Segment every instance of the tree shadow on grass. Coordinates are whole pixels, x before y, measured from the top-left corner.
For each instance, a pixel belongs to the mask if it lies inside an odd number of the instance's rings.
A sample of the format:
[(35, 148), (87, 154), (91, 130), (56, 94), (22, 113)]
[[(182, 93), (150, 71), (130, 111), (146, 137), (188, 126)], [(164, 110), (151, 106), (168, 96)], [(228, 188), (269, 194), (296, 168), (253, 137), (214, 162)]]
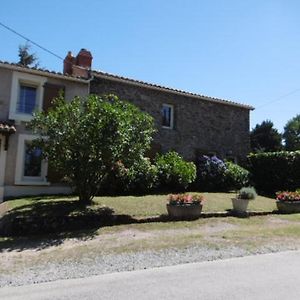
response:
[[(78, 200), (66, 199), (68, 198), (55, 200), (51, 199), (47, 200), (43, 197), (41, 202), (34, 198), (32, 203), (19, 206), (8, 211), (0, 220), (0, 253), (4, 251), (22, 251), (27, 249), (42, 250), (52, 246), (57, 246), (63, 243), (67, 239), (73, 238), (80, 240), (88, 240), (94, 238), (97, 234), (98, 229), (102, 227), (131, 224), (139, 224), (165, 222), (192, 221), (198, 218), (184, 219), (175, 219), (165, 214), (157, 216), (137, 218), (123, 214), (115, 214), (112, 208), (106, 207), (102, 207), (98, 205), (86, 206), (81, 205)], [(222, 214), (214, 213), (203, 213), (200, 218), (232, 216), (232, 211), (227, 211)]]
[(9, 210), (0, 219), (0, 252), (14, 250), (21, 251), (27, 249), (33, 249), (40, 250), (52, 246), (56, 246), (62, 243), (66, 238), (88, 239), (93, 238), (97, 229), (104, 223), (108, 222), (112, 217), (114, 211), (108, 207), (92, 206), (87, 207), (80, 204), (78, 200), (70, 200), (64, 199), (48, 201), (43, 197), (43, 201), (38, 201), (35, 199), (29, 204), (22, 205)]

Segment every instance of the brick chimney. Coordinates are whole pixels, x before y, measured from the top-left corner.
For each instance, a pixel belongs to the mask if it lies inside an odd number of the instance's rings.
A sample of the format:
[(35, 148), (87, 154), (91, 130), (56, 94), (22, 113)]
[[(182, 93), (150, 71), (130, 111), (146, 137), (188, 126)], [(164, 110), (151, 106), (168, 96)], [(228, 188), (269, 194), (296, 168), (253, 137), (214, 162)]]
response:
[(75, 76), (76, 77), (89, 78), (90, 75), (89, 72), (91, 68), (92, 61), (92, 57), (91, 52), (85, 49), (81, 49), (76, 58), (75, 58), (69, 50), (68, 54), (64, 60), (64, 74), (69, 75)]
[(86, 68), (91, 69), (92, 59), (92, 57), (91, 52), (85, 49), (81, 49), (76, 58), (76, 65), (79, 66)]
[(73, 71), (72, 68), (76, 61), (75, 57), (73, 56), (71, 51), (68, 51), (68, 53), (64, 60), (63, 71), (64, 74), (68, 75), (72, 75)]

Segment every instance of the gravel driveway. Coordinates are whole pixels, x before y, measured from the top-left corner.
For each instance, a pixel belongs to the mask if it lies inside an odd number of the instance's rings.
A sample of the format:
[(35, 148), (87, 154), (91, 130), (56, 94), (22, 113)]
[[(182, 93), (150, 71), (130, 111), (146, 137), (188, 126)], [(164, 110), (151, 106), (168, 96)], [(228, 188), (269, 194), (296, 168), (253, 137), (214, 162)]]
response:
[[(78, 261), (71, 259), (56, 263), (49, 261), (46, 263), (37, 264), (29, 268), (25, 267), (17, 270), (18, 272), (1, 273), (0, 278), (0, 286), (12, 285), (14, 286), (42, 282), (52, 281), (60, 279), (77, 278), (107, 273), (144, 269), (155, 267), (168, 266), (185, 263), (197, 262), (214, 260), (227, 258), (244, 256), (254, 254), (274, 252), (286, 250), (296, 250), (296, 247), (286, 246), (279, 247), (271, 244), (270, 246), (259, 249), (256, 251), (246, 251), (240, 248), (234, 247), (218, 249), (218, 250), (198, 246), (181, 249), (171, 249), (156, 251), (146, 251), (134, 253), (107, 255), (96, 255), (92, 258), (86, 258)], [(0, 266), (5, 264), (3, 255), (0, 260)]]

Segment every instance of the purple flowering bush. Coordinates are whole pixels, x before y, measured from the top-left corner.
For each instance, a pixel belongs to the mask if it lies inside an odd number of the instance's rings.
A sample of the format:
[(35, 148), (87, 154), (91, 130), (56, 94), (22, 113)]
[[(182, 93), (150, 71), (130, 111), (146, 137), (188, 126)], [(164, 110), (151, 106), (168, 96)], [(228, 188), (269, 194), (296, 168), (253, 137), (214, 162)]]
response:
[(231, 162), (225, 162), (216, 156), (209, 156), (203, 155), (198, 158), (196, 162), (197, 172), (196, 189), (203, 191), (224, 191), (237, 190), (244, 186), (249, 185), (249, 172), (243, 168), (238, 165)]

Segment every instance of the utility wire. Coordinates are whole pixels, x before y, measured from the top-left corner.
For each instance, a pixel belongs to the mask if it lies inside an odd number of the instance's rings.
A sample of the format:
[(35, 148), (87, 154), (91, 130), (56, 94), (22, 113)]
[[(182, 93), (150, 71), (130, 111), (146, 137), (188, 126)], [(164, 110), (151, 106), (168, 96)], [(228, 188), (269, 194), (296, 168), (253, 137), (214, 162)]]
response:
[(22, 38), (36, 46), (48, 53), (52, 55), (61, 60), (65, 60), (60, 56), (58, 55), (44, 47), (28, 38), (23, 35), (19, 33), (13, 29), (0, 22), (0, 25), (6, 29)]
[(282, 100), (282, 99), (294, 94), (300, 91), (300, 88), (293, 90), (285, 94), (278, 97), (271, 101), (265, 103), (260, 106), (256, 107), (256, 110), (268, 105), (278, 101)]

